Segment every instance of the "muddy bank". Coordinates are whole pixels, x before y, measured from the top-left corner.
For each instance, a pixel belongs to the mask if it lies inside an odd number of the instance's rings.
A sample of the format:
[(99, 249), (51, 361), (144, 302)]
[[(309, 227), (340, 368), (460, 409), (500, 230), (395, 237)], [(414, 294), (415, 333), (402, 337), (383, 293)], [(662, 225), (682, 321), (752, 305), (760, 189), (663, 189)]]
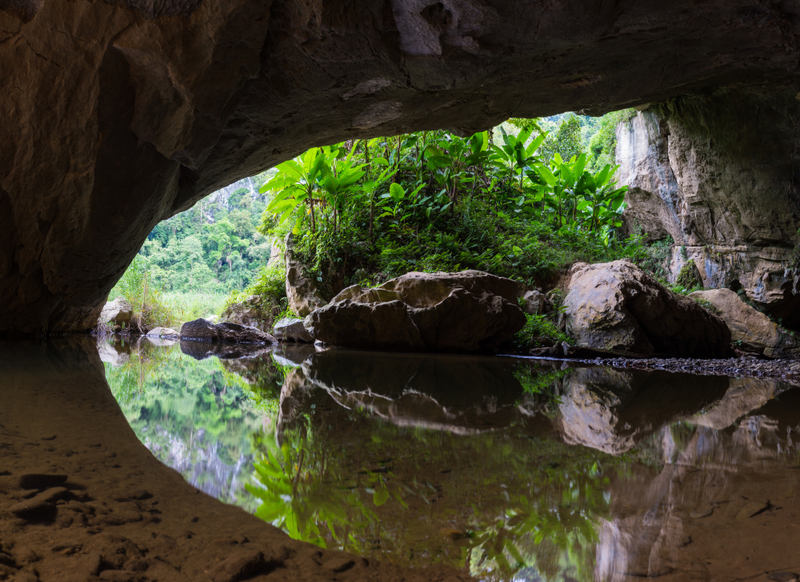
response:
[(222, 504), (187, 484), (178, 473), (162, 465), (137, 439), (110, 393), (94, 343), (73, 340), (43, 344), (3, 343), (0, 350), (0, 579), (56, 581), (117, 580), (148, 582), (154, 580), (212, 580), (216, 582), (246, 580), (434, 580), (454, 582), (468, 577), (445, 568), (409, 570), (327, 550), (293, 540), (273, 527), (235, 507)]

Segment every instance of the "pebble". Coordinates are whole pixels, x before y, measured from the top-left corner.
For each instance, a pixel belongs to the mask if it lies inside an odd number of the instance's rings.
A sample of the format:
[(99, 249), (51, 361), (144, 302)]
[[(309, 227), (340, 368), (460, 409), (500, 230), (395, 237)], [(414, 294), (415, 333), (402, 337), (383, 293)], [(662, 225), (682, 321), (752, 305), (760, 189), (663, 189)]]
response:
[(20, 476), (18, 481), (20, 489), (27, 490), (34, 489), (41, 490), (53, 487), (57, 487), (63, 485), (68, 480), (68, 475), (62, 474), (38, 473), (28, 473)]
[(800, 384), (800, 362), (792, 360), (767, 360), (751, 357), (724, 359), (668, 359), (652, 358), (644, 359), (620, 358), (570, 359), (573, 361), (587, 364), (611, 366), (617, 368), (632, 368), (646, 370), (662, 370), (674, 372), (683, 372), (699, 375), (769, 378), (781, 379), (793, 383)]
[(21, 517), (28, 517), (37, 515), (50, 510), (54, 508), (54, 503), (69, 491), (65, 488), (61, 487), (55, 487), (46, 490), (31, 498), (18, 503), (10, 507), (9, 511), (14, 514)]
[(770, 503), (758, 502), (749, 502), (739, 511), (736, 517), (737, 520), (741, 520), (753, 517), (767, 510), (771, 507)]

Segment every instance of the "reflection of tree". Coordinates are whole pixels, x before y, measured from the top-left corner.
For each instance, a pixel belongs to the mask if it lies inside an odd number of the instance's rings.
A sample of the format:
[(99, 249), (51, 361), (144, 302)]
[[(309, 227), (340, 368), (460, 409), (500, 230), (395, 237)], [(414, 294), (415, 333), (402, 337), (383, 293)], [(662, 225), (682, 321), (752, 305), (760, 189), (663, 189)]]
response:
[[(306, 421), (285, 432), (279, 446), (273, 439), (262, 439), (254, 466), (258, 484), (247, 487), (262, 502), (255, 514), (300, 539), (330, 548), (341, 549), (406, 565), (421, 565), (438, 562), (470, 569), (473, 575), (489, 579), (506, 579), (524, 568), (532, 568), (547, 580), (567, 572), (580, 579), (592, 579), (599, 521), (608, 517), (609, 494), (607, 473), (625, 467), (628, 461), (586, 449), (569, 447), (552, 438), (525, 437), (526, 428), (518, 424), (507, 429), (467, 436), (397, 426), (365, 418), (364, 412), (343, 409), (332, 402), (325, 391), (317, 389), (303, 407)], [(540, 407), (550, 401), (549, 395), (541, 395)], [(540, 416), (529, 423), (550, 423)], [(561, 373), (550, 377), (550, 383), (558, 381)], [(322, 407), (331, 407), (328, 413), (319, 413)], [(547, 392), (544, 386), (536, 386), (539, 393)]]
[(131, 352), (130, 357), (120, 366), (106, 366), (106, 378), (126, 417), (137, 435), (159, 460), (179, 471), (193, 485), (224, 501), (239, 503), (249, 509), (254, 509), (254, 501), (243, 499), (244, 487), (253, 452), (250, 435), (260, 430), (276, 412), (276, 398), (268, 396), (269, 391), (260, 391), (258, 385), (251, 387), (240, 376), (225, 369), (216, 357), (198, 362), (184, 356), (175, 348), (156, 347), (143, 340)]

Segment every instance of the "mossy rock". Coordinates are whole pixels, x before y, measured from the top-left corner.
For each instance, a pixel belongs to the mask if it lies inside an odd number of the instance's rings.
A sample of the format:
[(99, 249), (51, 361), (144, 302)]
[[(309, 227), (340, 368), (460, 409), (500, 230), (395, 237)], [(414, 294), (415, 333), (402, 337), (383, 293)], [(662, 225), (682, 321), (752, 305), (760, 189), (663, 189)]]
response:
[(677, 285), (686, 289), (691, 289), (698, 288), (703, 289), (704, 287), (700, 272), (694, 260), (690, 260), (681, 268), (676, 281)]

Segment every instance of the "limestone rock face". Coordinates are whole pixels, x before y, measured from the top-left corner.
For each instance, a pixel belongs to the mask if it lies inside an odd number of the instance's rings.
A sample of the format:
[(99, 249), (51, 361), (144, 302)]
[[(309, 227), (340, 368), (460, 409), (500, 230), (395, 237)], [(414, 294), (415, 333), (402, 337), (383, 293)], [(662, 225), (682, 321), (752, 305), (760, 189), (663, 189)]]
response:
[(273, 334), (276, 339), (280, 341), (287, 341), (307, 343), (313, 342), (313, 339), (305, 327), (302, 319), (283, 318), (276, 323), (273, 330)]
[(285, 261), (286, 271), (286, 291), (289, 307), (297, 314), (304, 317), (327, 303), (320, 293), (317, 287), (308, 275), (304, 266), (297, 258), (292, 247), (292, 234), (290, 233), (286, 239)]
[[(0, 101), (3, 123), (0, 132), (0, 331), (7, 334), (87, 329), (95, 324), (105, 298), (156, 224), (222, 187), (291, 158), (313, 145), (422, 129), (449, 128), (465, 135), (492, 126), (512, 115), (532, 117), (585, 109), (596, 113), (639, 104), (661, 102), (677, 94), (706, 93), (710, 87), (757, 85), (765, 94), (780, 86), (797, 92), (800, 20), (793, 2), (758, 4), (743, 0), (603, 3), (578, 1), (523, 3), (506, 0), (451, 0), (436, 10), (410, 0), (370, 0), (335, 3), (299, 0), (86, 1), (49, 0), (45, 2), (12, 1), (0, 3), (0, 66), (4, 81)], [(733, 109), (730, 116), (749, 121), (750, 112)], [(785, 148), (779, 159), (790, 164), (793, 148)]]
[(129, 325), (133, 315), (133, 310), (131, 306), (125, 299), (118, 297), (112, 301), (108, 302), (103, 308), (97, 323), (113, 323), (116, 325)]
[(748, 305), (733, 291), (724, 289), (718, 289), (693, 292), (689, 297), (702, 299), (708, 302), (719, 311), (720, 317), (724, 320), (731, 332), (732, 341), (741, 342), (743, 349), (752, 350), (770, 357), (800, 357), (800, 346), (795, 338), (770, 320), (767, 316)]
[(684, 357), (713, 358), (727, 356), (730, 351), (731, 334), (723, 320), (705, 310), (692, 300), (669, 291), (631, 262), (622, 260), (609, 263), (592, 265), (579, 264), (574, 267), (568, 293), (564, 301), (567, 320), (567, 332), (575, 338), (580, 346), (625, 351), (642, 354), (660, 353)]
[(272, 329), (273, 323), (276, 317), (282, 310), (279, 305), (264, 300), (264, 298), (258, 295), (252, 295), (243, 301), (229, 306), (223, 311), (220, 317), (225, 321), (250, 327), (254, 327), (266, 333)]
[(748, 297), (791, 328), (800, 327), (800, 276), (792, 250), (799, 242), (797, 234), (800, 220), (800, 161), (784, 154), (800, 147), (800, 107), (794, 91), (779, 91), (769, 96), (746, 91), (735, 94), (722, 91), (708, 97), (678, 98), (636, 114), (617, 128), (618, 183), (631, 186), (626, 196), (626, 229), (641, 230), (650, 241), (670, 236), (674, 241), (668, 266), (673, 283), (690, 260), (696, 263), (704, 288), (743, 288)]
[(347, 288), (326, 306), (315, 311), (305, 319), (305, 326), (315, 339), (336, 346), (371, 349), (422, 352), (471, 352), (492, 351), (525, 325), (525, 318), (515, 299), (516, 285), (513, 281), (478, 271), (465, 271), (460, 273), (409, 273), (388, 282), (376, 289)]
[(264, 344), (275, 342), (273, 337), (255, 328), (232, 323), (214, 324), (202, 318), (182, 324), (180, 335), (181, 340), (208, 341), (210, 342)]

